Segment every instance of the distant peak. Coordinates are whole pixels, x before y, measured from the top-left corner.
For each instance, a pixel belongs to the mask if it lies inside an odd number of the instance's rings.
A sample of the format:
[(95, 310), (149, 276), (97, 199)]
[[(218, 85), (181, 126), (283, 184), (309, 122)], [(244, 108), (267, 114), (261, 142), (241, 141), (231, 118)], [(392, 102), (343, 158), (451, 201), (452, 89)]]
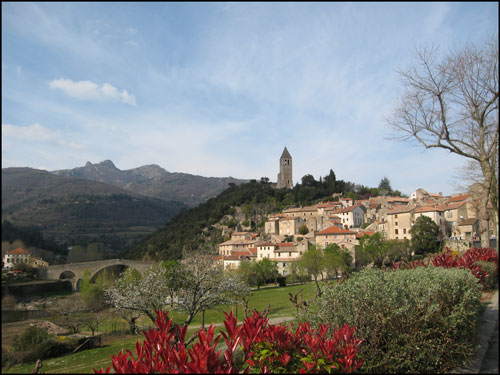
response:
[(85, 165), (85, 167), (93, 166), (91, 165), (93, 164), (89, 161), (87, 161)]
[(105, 160), (100, 163), (102, 165), (111, 167), (116, 168), (114, 164), (111, 160), (107, 159), (109, 160)]

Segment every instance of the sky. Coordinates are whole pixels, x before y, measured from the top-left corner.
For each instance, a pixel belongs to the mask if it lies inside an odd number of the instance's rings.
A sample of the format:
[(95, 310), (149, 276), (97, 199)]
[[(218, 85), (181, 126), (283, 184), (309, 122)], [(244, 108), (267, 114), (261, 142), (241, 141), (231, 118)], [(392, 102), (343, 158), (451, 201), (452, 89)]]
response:
[(391, 140), (392, 131), (387, 122), (403, 89), (397, 71), (409, 66), (417, 48), (434, 45), (444, 52), (460, 49), (467, 43), (478, 43), (490, 34), (498, 32), (498, 2), (344, 3), (260, 3), (80, 2), (26, 3), (2, 2), (2, 167), (28, 167), (48, 170), (69, 169), (110, 159), (122, 171), (154, 163), (171, 172), (182, 172), (210, 177), (261, 178), (277, 179), (279, 159), (286, 145), (293, 159), (293, 181), (298, 183), (304, 175), (311, 174), (318, 180), (332, 169), (337, 178), (376, 188), (383, 177), (388, 177), (393, 188), (409, 195), (418, 188), (447, 195), (459, 192), (456, 176), (465, 159), (438, 149), (426, 150), (415, 143)]

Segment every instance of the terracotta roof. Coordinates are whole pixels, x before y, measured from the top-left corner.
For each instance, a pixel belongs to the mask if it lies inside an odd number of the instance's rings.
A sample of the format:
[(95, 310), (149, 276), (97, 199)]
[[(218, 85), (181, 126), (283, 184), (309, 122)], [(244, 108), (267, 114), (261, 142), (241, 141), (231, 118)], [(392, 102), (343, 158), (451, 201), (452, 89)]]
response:
[(469, 218), (461, 221), (457, 224), (458, 226), (465, 225), (474, 225), (478, 219), (474, 218)]
[(464, 201), (459, 201), (461, 202), (446, 203), (438, 207), (443, 208), (443, 210), (450, 210), (458, 208), (466, 204), (466, 202)]
[(471, 194), (469, 193), (464, 193), (466, 194), (461, 194), (454, 196), (453, 196), (447, 200), (448, 203), (461, 201), (465, 200), (470, 197), (471, 197)]
[(417, 213), (428, 212), (437, 212), (435, 211), (443, 212), (444, 210), (443, 208), (436, 206), (423, 206), (418, 208), (413, 212)]
[(342, 229), (336, 226), (332, 226), (316, 233), (316, 235), (338, 234), (354, 234), (356, 233), (345, 229)]
[(258, 247), (267, 246), (276, 246), (276, 244), (275, 243), (267, 242), (262, 242), (257, 244)]
[(8, 251), (5, 253), (10, 255), (13, 254), (18, 254), (29, 255), (30, 253), (26, 250), (20, 248), (16, 248), (16, 249), (9, 251)]
[(356, 238), (360, 238), (364, 236), (364, 235), (371, 236), (376, 233), (373, 231), (367, 231), (363, 232), (359, 232), (356, 234)]
[(291, 242), (287, 242), (283, 243), (279, 243), (277, 244), (279, 248), (280, 247), (294, 247), (294, 244)]
[(344, 213), (349, 212), (353, 210), (357, 207), (360, 207), (360, 205), (352, 205), (354, 206), (350, 206), (340, 209), (336, 210), (332, 213)]
[(411, 211), (416, 207), (405, 205), (394, 205), (386, 214), (388, 215), (393, 214), (406, 213)]
[(338, 204), (338, 202), (333, 202), (327, 201), (329, 202), (320, 203), (315, 206), (318, 208), (323, 208), (332, 207)]

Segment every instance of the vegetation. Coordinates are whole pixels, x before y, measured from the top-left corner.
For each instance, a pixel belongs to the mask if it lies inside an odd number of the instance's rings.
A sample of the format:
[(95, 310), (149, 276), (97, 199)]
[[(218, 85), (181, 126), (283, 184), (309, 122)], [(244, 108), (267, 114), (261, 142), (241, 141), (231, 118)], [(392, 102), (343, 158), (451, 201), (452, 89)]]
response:
[(438, 226), (431, 218), (422, 215), (416, 219), (415, 223), (409, 231), (412, 237), (411, 242), (412, 249), (416, 255), (424, 255), (427, 253), (434, 253), (438, 251), (440, 247), (439, 237), (440, 231)]
[[(56, 176), (48, 172), (27, 168), (4, 168), (2, 172), (2, 217), (17, 226), (29, 227), (36, 226), (44, 236), (51, 236), (61, 243), (67, 242), (67, 245), (101, 242), (116, 251), (122, 250), (130, 241), (142, 238), (170, 220), (185, 206), (181, 203), (146, 197), (104, 183), (71, 177)], [(135, 230), (138, 226), (142, 227), (141, 231)]]
[(471, 273), (462, 269), (422, 268), (402, 270), (366, 270), (352, 274), (345, 282), (332, 288), (323, 288), (324, 293), (313, 309), (303, 318), (312, 322), (329, 322), (333, 327), (345, 324), (356, 327), (356, 336), (364, 341), (359, 353), (365, 361), (363, 367), (367, 372), (386, 373), (423, 373), (446, 372), (460, 365), (462, 360), (474, 352), (475, 327), (480, 311), (480, 287)]
[(356, 259), (357, 266), (362, 266), (372, 264), (377, 267), (380, 267), (384, 265), (390, 265), (393, 261), (397, 261), (404, 257), (408, 257), (410, 253), (410, 242), (407, 240), (402, 241), (394, 240), (384, 240), (382, 233), (377, 232), (372, 235), (365, 235), (360, 238), (359, 245), (355, 245)]
[(399, 73), (406, 88), (389, 122), (399, 139), (415, 141), (427, 149), (440, 148), (460, 156), (469, 163), (462, 178), (471, 184), (477, 183), (479, 187), (480, 207), (480, 232), (483, 247), (489, 246), (489, 224), (490, 216), (494, 216), (498, 233), (498, 145), (499, 141), (498, 36), (498, 32), (478, 44), (470, 44), (442, 55), (437, 48), (421, 48), (416, 51), (415, 60), (409, 68)]
[(277, 277), (279, 276), (278, 269), (276, 262), (273, 262), (266, 258), (264, 258), (259, 261), (242, 260), (240, 266), (236, 272), (248, 285), (253, 287), (256, 286), (259, 290), (262, 285), (264, 285), (269, 282), (276, 282)]
[[(336, 373), (352, 372), (361, 368), (363, 362), (356, 356), (362, 341), (353, 337), (354, 329), (346, 325), (335, 330), (332, 339), (325, 336), (329, 326), (321, 326), (319, 330), (311, 330), (308, 324), (301, 324), (294, 334), (285, 326), (268, 325), (268, 320), (257, 311), (241, 325), (237, 326), (237, 320), (232, 313), (226, 314), (225, 329), (215, 338), (215, 327), (211, 325), (208, 331), (199, 331), (198, 340), (188, 351), (185, 341), (186, 329), (178, 326), (172, 330), (172, 320), (160, 310), (155, 323), (157, 328), (144, 333), (146, 339), (143, 343), (137, 342), (134, 359), (132, 352), (120, 353), (112, 357), (112, 365), (115, 373), (150, 373), (154, 372), (167, 373), (239, 373), (246, 370), (252, 372), (287, 373), (294, 372), (322, 373), (326, 371)], [(218, 350), (218, 342), (222, 337), (226, 345), (225, 350)], [(95, 373), (109, 373), (111, 366), (105, 370), (102, 368)]]
[(262, 178), (259, 183), (255, 180), (238, 185), (232, 184), (218, 196), (207, 201), (194, 208), (182, 211), (163, 228), (155, 232), (149, 237), (135, 244), (128, 249), (125, 256), (136, 259), (145, 258), (164, 260), (181, 259), (183, 251), (189, 252), (204, 249), (210, 251), (214, 251), (218, 243), (223, 242), (222, 234), (215, 224), (221, 223), (230, 227), (236, 227), (236, 222), (231, 217), (235, 212), (235, 207), (241, 207), (248, 220), (248, 224), (255, 223), (263, 224), (257, 219), (281, 210), (290, 205), (307, 205), (324, 200), (331, 200), (334, 192), (356, 199), (379, 195), (378, 189), (336, 179), (332, 169), (328, 175), (316, 182), (313, 176), (307, 175), (302, 178), (302, 184), (296, 184), (293, 189), (275, 189), (266, 178)]

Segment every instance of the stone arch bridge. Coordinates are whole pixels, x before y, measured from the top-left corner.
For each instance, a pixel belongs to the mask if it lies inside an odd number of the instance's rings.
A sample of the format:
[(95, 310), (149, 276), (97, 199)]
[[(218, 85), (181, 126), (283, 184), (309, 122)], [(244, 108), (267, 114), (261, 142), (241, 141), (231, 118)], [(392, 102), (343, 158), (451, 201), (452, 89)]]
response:
[(109, 267), (116, 266), (124, 266), (133, 268), (142, 274), (144, 271), (159, 263), (151, 262), (146, 262), (123, 259), (108, 259), (105, 260), (67, 264), (53, 265), (45, 267), (45, 277), (49, 279), (63, 279), (71, 282), (73, 291), (78, 291), (84, 270), (89, 270), (91, 274), (91, 281), (97, 273)]

